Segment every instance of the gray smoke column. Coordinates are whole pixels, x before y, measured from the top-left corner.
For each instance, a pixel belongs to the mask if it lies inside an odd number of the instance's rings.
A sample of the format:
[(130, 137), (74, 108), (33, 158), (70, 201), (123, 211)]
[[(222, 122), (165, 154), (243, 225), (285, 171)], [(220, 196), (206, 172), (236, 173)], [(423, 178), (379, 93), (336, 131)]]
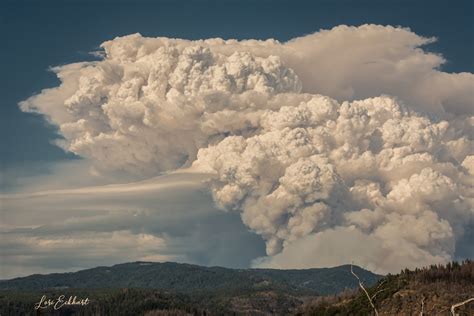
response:
[(103, 44), (105, 55), (101, 61), (75, 64), (54, 68), (62, 82), (59, 87), (45, 90), (20, 104), (23, 110), (41, 113), (59, 129), (64, 138), (58, 145), (92, 161), (99, 173), (121, 170), (143, 177), (187, 167), (213, 176), (209, 184), (218, 207), (227, 210), (241, 212), (242, 221), (266, 241), (268, 256), (255, 261), (256, 266), (290, 268), (336, 265), (353, 261), (378, 272), (396, 271), (401, 268), (448, 261), (456, 255), (456, 247), (469, 223), (473, 221), (473, 175), (474, 171), (473, 108), (474, 75), (470, 73), (450, 74), (438, 70), (444, 61), (441, 56), (425, 52), (418, 47), (435, 40), (421, 37), (406, 29), (371, 25), (357, 27), (341, 26), (286, 42), (249, 40), (245, 41), (214, 39), (196, 41), (162, 38), (145, 38), (137, 34), (114, 39)]

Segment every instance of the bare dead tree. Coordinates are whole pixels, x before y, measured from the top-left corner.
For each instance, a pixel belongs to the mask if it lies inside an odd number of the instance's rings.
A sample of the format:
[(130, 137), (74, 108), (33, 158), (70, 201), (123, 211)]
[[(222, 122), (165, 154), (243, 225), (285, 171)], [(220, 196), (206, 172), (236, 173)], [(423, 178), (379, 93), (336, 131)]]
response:
[(378, 311), (373, 303), (373, 301), (368, 292), (365, 288), (362, 281), (360, 279), (357, 275), (353, 270), (353, 264), (351, 264), (351, 274), (355, 276), (357, 278), (359, 285), (360, 288), (362, 289), (366, 296), (371, 306), (374, 311), (375, 315), (378, 316)]
[(468, 303), (472, 301), (474, 301), (474, 297), (469, 299), (468, 299), (462, 302), (455, 304), (451, 306), (451, 312), (452, 316), (456, 316), (459, 315), (455, 313), (455, 309)]
[(423, 316), (424, 314), (424, 302), (425, 298), (423, 295), (421, 302), (421, 309), (420, 316)]

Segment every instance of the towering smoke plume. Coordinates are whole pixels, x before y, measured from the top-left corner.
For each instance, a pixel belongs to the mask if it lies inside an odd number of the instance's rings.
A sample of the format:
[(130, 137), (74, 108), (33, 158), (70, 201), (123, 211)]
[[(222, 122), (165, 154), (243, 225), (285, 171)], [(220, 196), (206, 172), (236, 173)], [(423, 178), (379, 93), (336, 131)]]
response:
[(142, 177), (186, 167), (213, 175), (210, 185), (216, 203), (223, 209), (241, 212), (243, 222), (266, 240), (268, 257), (257, 259), (254, 265), (276, 267), (308, 267), (339, 264), (353, 261), (379, 272), (395, 271), (401, 268), (447, 261), (456, 255), (456, 245), (473, 219), (473, 176), (474, 172), (473, 115), (474, 75), (470, 73), (448, 74), (436, 69), (445, 61), (440, 56), (422, 51), (419, 46), (432, 42), (405, 29), (370, 25), (358, 27), (339, 27), (282, 43), (273, 40), (261, 41), (252, 40), (242, 41), (215, 39), (196, 41), (162, 38), (145, 38), (137, 34), (119, 38), (104, 43), (105, 56), (102, 61), (73, 64), (54, 68), (62, 82), (61, 86), (47, 90), (21, 103), (22, 110), (42, 113), (57, 126), (64, 137), (59, 146), (93, 161), (99, 172), (122, 170)]

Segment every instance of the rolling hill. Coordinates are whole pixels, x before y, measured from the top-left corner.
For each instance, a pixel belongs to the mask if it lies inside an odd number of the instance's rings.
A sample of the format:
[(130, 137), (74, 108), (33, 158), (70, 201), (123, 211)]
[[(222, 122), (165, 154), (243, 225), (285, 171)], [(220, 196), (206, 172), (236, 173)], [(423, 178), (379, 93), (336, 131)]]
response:
[[(8, 280), (0, 281), (0, 290), (37, 290), (61, 288), (148, 288), (168, 290), (184, 293), (193, 293), (200, 291), (236, 292), (253, 288), (263, 288), (286, 291), (293, 293), (300, 293), (324, 295), (338, 293), (346, 288), (357, 288), (357, 281), (350, 273), (350, 265), (345, 265), (332, 268), (299, 269), (289, 270), (265, 269), (233, 269), (218, 267), (205, 267), (194, 265), (169, 262), (163, 263), (141, 262), (135, 262), (115, 265), (110, 267), (100, 267), (69, 273), (57, 273), (45, 275), (34, 275)], [(355, 267), (355, 271), (362, 277), (367, 284), (373, 284), (381, 277), (361, 268)]]
[[(350, 274), (350, 266), (346, 265), (332, 268), (292, 270), (260, 269), (231, 269), (219, 267), (205, 267), (187, 264), (171, 263), (134, 262), (105, 267), (100, 267), (69, 273), (57, 273), (45, 275), (36, 275), (0, 281), (0, 315), (23, 314), (33, 310), (34, 303), (44, 295), (55, 298), (62, 294), (69, 295), (88, 296), (91, 300), (91, 304), (85, 307), (70, 307), (56, 311), (52, 310), (46, 311), (53, 315), (112, 315), (143, 314), (147, 311), (172, 309), (191, 314), (247, 314), (254, 315), (277, 314), (287, 314), (293, 312), (307, 300), (322, 295), (332, 295), (358, 286), (357, 280)], [(353, 267), (366, 284), (374, 285), (381, 277), (358, 267)]]

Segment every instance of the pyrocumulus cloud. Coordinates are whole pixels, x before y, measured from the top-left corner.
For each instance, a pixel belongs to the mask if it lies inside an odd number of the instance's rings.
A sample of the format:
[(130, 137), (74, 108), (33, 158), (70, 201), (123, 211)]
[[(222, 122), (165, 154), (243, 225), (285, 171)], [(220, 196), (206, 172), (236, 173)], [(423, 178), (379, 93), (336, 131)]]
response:
[(343, 264), (352, 261), (378, 272), (396, 271), (401, 268), (444, 262), (454, 257), (457, 245), (473, 221), (473, 174), (474, 170), (473, 117), (474, 74), (468, 73), (450, 74), (438, 69), (445, 62), (441, 56), (423, 51), (420, 47), (436, 40), (419, 36), (407, 29), (372, 25), (357, 27), (340, 26), (286, 42), (249, 40), (244, 41), (213, 39), (194, 41), (164, 38), (145, 38), (138, 34), (117, 38), (102, 44), (105, 54), (101, 61), (72, 64), (54, 68), (62, 84), (58, 87), (45, 90), (20, 104), (23, 110), (41, 113), (58, 128), (64, 138), (58, 145), (91, 161), (99, 173), (123, 171), (142, 178), (182, 168), (210, 174), (213, 178), (208, 183), (216, 203), (222, 209), (239, 212), (244, 223), (266, 241), (268, 256), (255, 260), (254, 264), (261, 267), (298, 268)]

